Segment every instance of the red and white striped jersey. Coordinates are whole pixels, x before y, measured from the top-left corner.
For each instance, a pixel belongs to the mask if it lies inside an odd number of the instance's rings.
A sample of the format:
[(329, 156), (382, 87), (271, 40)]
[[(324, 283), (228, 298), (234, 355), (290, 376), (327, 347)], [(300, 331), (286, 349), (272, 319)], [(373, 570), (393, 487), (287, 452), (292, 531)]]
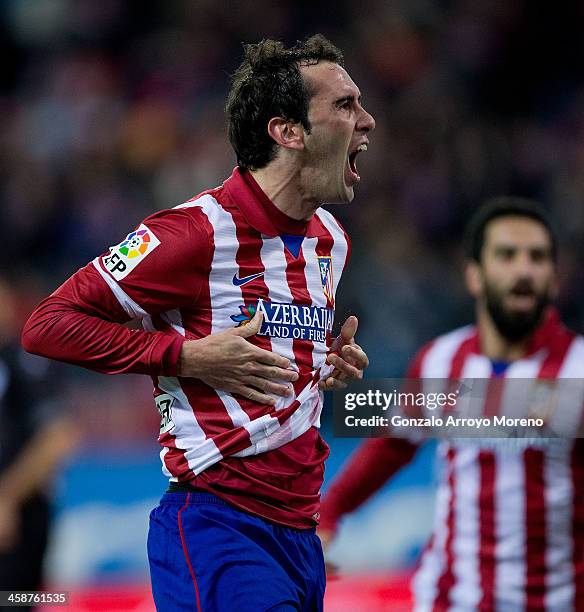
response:
[[(324, 462), (329, 450), (317, 431), (323, 401), (317, 382), (333, 369), (324, 362), (331, 343), (335, 293), (349, 253), (349, 238), (330, 212), (319, 209), (309, 222), (296, 221), (283, 214), (265, 195), (249, 173), (237, 169), (224, 184), (177, 207), (148, 216), (127, 238), (78, 272), (37, 309), (25, 329), (24, 343), (37, 352), (106, 372), (147, 372), (153, 375), (156, 403), (162, 418), (159, 440), (164, 473), (174, 482), (183, 482), (211, 491), (243, 509), (294, 527), (311, 527), (317, 523)], [(293, 397), (279, 398), (272, 408), (211, 388), (198, 379), (176, 377), (176, 364), (183, 340), (204, 337), (248, 322), (258, 308), (265, 313), (261, 330), (250, 342), (289, 358), (299, 375)], [(138, 318), (147, 332), (128, 330), (112, 323)]]
[[(546, 439), (474, 439), (440, 440), (437, 451), (445, 461), (437, 493), (433, 534), (424, 552), (413, 580), (415, 609), (421, 611), (473, 610), (513, 612), (523, 610), (584, 611), (584, 447), (582, 440)], [(393, 473), (412, 458), (416, 446), (404, 439), (374, 439), (363, 444), (323, 499), (321, 527), (335, 529), (339, 518), (359, 505)], [(584, 378), (584, 338), (568, 331), (559, 321), (555, 312), (550, 311), (545, 322), (536, 333), (527, 357), (509, 364), (504, 373), (506, 378)], [(450, 378), (455, 379), (490, 378), (494, 375), (492, 362), (481, 353), (477, 328), (469, 326), (439, 337), (421, 350), (409, 370), (408, 378)]]

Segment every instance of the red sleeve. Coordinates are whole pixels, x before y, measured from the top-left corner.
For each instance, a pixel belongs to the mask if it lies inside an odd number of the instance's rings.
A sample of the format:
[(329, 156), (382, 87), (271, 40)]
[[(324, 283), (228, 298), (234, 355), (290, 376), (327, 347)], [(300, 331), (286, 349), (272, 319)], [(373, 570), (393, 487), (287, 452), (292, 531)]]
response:
[[(411, 461), (417, 450), (418, 445), (406, 439), (400, 438), (379, 438), (366, 441), (358, 448), (333, 482), (324, 497), (321, 507), (320, 528), (335, 532), (340, 518), (358, 508), (381, 487), (402, 467)], [(406, 373), (406, 379), (420, 379), (422, 362), (432, 343), (423, 347), (416, 355), (408, 367)]]
[(211, 253), (206, 217), (197, 209), (173, 209), (150, 216), (123, 241), (76, 273), (36, 308), (24, 327), (22, 341), (26, 351), (83, 366), (103, 373), (146, 373), (154, 375), (174, 375), (184, 337), (176, 333), (128, 329), (123, 323), (136, 318), (148, 322), (151, 316), (195, 303), (209, 272)]
[(329, 488), (321, 504), (320, 528), (332, 531), (336, 531), (340, 518), (356, 509), (361, 505), (383, 485), (390, 477), (402, 467), (411, 461), (417, 449), (416, 445), (404, 439), (396, 438), (379, 438), (366, 441), (356, 450)]

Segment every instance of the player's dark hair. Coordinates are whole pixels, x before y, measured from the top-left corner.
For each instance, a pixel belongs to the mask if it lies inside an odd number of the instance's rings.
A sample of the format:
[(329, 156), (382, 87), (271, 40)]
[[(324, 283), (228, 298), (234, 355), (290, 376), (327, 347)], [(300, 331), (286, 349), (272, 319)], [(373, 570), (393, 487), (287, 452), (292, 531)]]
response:
[(551, 255), (554, 263), (557, 259), (557, 235), (552, 223), (545, 211), (538, 203), (530, 199), (512, 196), (500, 196), (486, 201), (480, 206), (471, 219), (467, 227), (466, 236), (466, 254), (468, 258), (480, 263), (487, 227), (493, 220), (506, 217), (524, 217), (540, 223), (546, 230), (549, 236), (551, 245)]
[(253, 170), (265, 167), (276, 156), (277, 146), (266, 130), (269, 120), (274, 117), (281, 117), (288, 121), (300, 123), (309, 134), (311, 127), (308, 118), (309, 103), (312, 93), (302, 77), (300, 66), (318, 64), (321, 60), (343, 65), (343, 53), (321, 34), (316, 34), (290, 48), (285, 48), (280, 41), (267, 39), (255, 44), (244, 44), (244, 60), (234, 74), (226, 106), (229, 138), (236, 155), (238, 166)]

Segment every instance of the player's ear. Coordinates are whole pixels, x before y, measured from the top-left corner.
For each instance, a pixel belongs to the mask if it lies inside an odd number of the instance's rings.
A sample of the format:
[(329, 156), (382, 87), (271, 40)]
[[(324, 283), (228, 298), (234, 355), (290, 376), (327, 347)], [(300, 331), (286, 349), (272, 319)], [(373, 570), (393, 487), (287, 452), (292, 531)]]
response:
[(303, 126), (299, 123), (288, 121), (280, 117), (272, 117), (268, 123), (267, 130), (271, 138), (279, 145), (288, 149), (300, 150), (304, 149), (304, 131)]
[(481, 271), (479, 263), (473, 260), (468, 260), (465, 265), (465, 283), (468, 291), (473, 298), (478, 298), (481, 296), (483, 288), (483, 284)]

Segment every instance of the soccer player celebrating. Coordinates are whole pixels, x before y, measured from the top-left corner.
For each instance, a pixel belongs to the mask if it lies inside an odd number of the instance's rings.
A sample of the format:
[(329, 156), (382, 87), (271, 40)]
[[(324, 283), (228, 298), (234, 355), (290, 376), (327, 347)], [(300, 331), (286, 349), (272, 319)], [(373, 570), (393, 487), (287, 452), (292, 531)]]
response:
[[(420, 611), (527, 610), (584, 610), (584, 448), (581, 440), (551, 439), (498, 439), (482, 440), (442, 440), (438, 447), (445, 464), (437, 496), (433, 535), (424, 552), (413, 582), (415, 608)], [(489, 201), (478, 210), (469, 227), (466, 284), (476, 303), (477, 326), (467, 326), (439, 337), (420, 350), (409, 369), (408, 378), (584, 378), (584, 339), (565, 329), (550, 303), (556, 292), (556, 240), (546, 216), (529, 200), (504, 197)], [(359, 506), (402, 466), (411, 460), (417, 447), (406, 439), (386, 438), (366, 441), (356, 452), (324, 497), (321, 512), (321, 538), (328, 544), (334, 536), (339, 519)], [(501, 380), (493, 387), (501, 388)]]
[[(323, 389), (341, 387), (345, 379), (361, 377), (368, 359), (354, 340), (358, 320), (350, 316), (336, 341), (332, 337), (335, 292), (350, 251), (348, 237), (333, 216), (319, 207), (325, 202), (351, 202), (359, 179), (356, 155), (366, 149), (375, 121), (362, 107), (360, 91), (344, 69), (342, 53), (320, 34), (288, 49), (272, 39), (245, 47), (245, 59), (235, 74), (227, 104), (229, 135), (239, 165), (223, 185), (205, 192), (178, 207), (149, 216), (120, 243), (76, 273), (34, 311), (22, 335), (26, 350), (107, 373), (147, 373), (153, 377), (156, 404), (161, 416), (160, 436), (162, 468), (171, 486), (151, 516), (148, 549), (155, 603), (160, 610), (254, 611), (321, 610), (325, 581), (321, 544), (316, 534), (324, 461), (330, 451), (318, 433)], [(128, 329), (123, 323), (140, 318), (145, 331)]]

